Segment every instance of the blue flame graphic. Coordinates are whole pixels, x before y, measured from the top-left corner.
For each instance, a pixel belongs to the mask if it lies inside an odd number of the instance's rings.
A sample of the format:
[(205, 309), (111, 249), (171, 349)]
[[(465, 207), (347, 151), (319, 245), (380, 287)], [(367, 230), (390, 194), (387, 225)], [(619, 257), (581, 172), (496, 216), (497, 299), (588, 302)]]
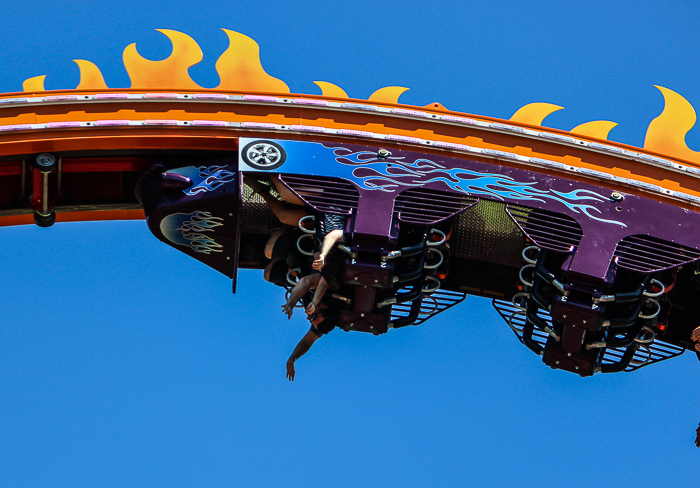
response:
[(449, 168), (428, 159), (418, 159), (411, 163), (403, 161), (404, 157), (395, 157), (379, 158), (375, 152), (367, 151), (352, 152), (345, 148), (335, 148), (336, 161), (344, 165), (353, 166), (352, 177), (363, 189), (387, 192), (394, 192), (401, 188), (410, 187), (420, 187), (429, 183), (442, 182), (452, 190), (467, 194), (496, 198), (500, 200), (511, 199), (521, 202), (540, 202), (555, 201), (562, 204), (575, 213), (582, 213), (594, 220), (626, 227), (624, 223), (618, 221), (603, 219), (596, 215), (602, 213), (594, 204), (609, 201), (605, 197), (593, 191), (581, 189), (565, 192), (537, 189), (538, 182), (518, 182), (509, 176), (491, 173), (481, 173), (461, 168)]
[(185, 192), (187, 195), (194, 195), (201, 192), (213, 191), (226, 183), (233, 181), (236, 177), (236, 173), (225, 170), (223, 166), (211, 166), (209, 167), (198, 167), (200, 175), (203, 179)]
[(177, 213), (169, 215), (161, 221), (160, 228), (163, 234), (167, 239), (175, 244), (188, 246), (196, 252), (200, 253), (209, 254), (212, 252), (222, 252), (223, 246), (215, 242), (213, 238), (202, 233), (211, 231), (216, 227), (223, 225), (223, 219), (221, 218), (212, 216), (209, 212), (200, 211), (196, 211), (190, 214), (182, 213)]
[(185, 194), (192, 195), (215, 190), (224, 184), (235, 180), (237, 173), (226, 170), (226, 166), (203, 166), (197, 167), (192, 166), (168, 170), (168, 173), (173, 173), (188, 177), (193, 181), (193, 185), (186, 190), (183, 190)]

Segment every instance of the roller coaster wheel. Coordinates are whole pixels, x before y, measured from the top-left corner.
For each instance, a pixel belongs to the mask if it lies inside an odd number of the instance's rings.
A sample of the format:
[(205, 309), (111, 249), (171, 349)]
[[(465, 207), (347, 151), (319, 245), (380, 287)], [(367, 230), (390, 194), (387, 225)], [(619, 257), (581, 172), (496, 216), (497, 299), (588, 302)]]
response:
[(55, 168), (56, 164), (56, 158), (52, 154), (46, 153), (42, 153), (37, 156), (35, 160), (35, 167), (42, 172), (51, 172)]
[(37, 226), (45, 228), (51, 227), (56, 221), (56, 214), (52, 211), (49, 215), (45, 216), (35, 212), (34, 217), (34, 221)]

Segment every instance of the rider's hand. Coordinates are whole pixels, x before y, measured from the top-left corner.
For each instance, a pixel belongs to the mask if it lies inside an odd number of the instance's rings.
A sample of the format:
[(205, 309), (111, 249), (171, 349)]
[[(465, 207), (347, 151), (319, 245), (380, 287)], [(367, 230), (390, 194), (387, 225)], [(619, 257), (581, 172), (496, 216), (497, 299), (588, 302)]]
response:
[(290, 357), (287, 362), (286, 365), (287, 372), (286, 376), (289, 381), (294, 381), (295, 375), (295, 369), (294, 365), (295, 361), (294, 357)]
[(316, 305), (312, 302), (306, 307), (305, 311), (307, 315), (311, 315), (315, 313), (316, 309)]
[(321, 270), (325, 264), (325, 255), (323, 254), (319, 254), (317, 259), (314, 260), (313, 265), (313, 269), (317, 270)]
[(285, 304), (281, 306), (283, 310), (283, 313), (287, 314), (289, 320), (290, 319), (291, 319), (293, 313), (293, 309), (294, 307), (288, 303), (285, 303)]
[(698, 327), (694, 329), (691, 335), (691, 339), (694, 341), (700, 341), (700, 327)]
[[(700, 341), (700, 327), (696, 327), (693, 331), (691, 335), (691, 340), (695, 341), (696, 342)], [(694, 348), (698, 351), (700, 351), (700, 344), (696, 344)]]

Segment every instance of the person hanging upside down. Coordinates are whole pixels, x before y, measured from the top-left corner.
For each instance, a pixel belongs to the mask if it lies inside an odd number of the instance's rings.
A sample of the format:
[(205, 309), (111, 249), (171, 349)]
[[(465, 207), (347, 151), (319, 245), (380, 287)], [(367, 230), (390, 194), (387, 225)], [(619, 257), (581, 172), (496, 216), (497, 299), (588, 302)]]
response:
[(315, 289), (312, 300), (310, 300), (305, 310), (308, 319), (311, 323), (311, 327), (294, 349), (287, 362), (287, 378), (293, 382), (295, 375), (295, 362), (308, 351), (317, 339), (331, 331), (340, 323), (341, 309), (341, 302), (332, 297), (326, 297), (326, 291), (331, 288), (336, 289), (340, 285), (339, 276), (341, 275), (344, 264), (344, 258), (339, 250), (330, 253), (328, 262), (321, 273), (316, 273), (303, 277), (296, 285), (286, 303), (282, 306), (283, 312), (291, 318), (295, 304), (307, 294), (310, 289)]

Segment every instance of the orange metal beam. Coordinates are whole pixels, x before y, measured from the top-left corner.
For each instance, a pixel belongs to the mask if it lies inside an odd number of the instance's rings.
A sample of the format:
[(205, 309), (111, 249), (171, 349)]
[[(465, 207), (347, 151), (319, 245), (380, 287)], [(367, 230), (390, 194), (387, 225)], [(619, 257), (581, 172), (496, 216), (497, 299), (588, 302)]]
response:
[[(465, 114), (447, 111), (440, 105), (420, 109), (429, 116), (420, 118), (388, 112), (392, 109), (415, 110), (419, 108), (406, 105), (295, 94), (284, 100), (278, 93), (269, 95), (290, 103), (274, 103), (263, 101), (231, 101), (158, 98), (80, 101), (76, 96), (98, 92), (73, 90), (65, 92), (42, 92), (35, 95), (42, 97), (49, 95), (60, 98), (35, 104), (0, 106), (0, 127), (21, 124), (41, 124), (76, 122), (96, 124), (88, 127), (48, 127), (16, 131), (0, 131), (0, 159), (0, 176), (19, 174), (19, 158), (32, 156), (40, 152), (101, 154), (107, 156), (113, 151), (129, 151), (136, 155), (145, 150), (191, 150), (236, 151), (239, 136), (344, 142), (406, 148), (434, 154), (449, 152), (454, 156), (486, 161), (503, 166), (523, 167), (518, 161), (500, 159), (479, 154), (461, 154), (429, 145), (400, 141), (394, 141), (289, 129), (294, 126), (357, 131), (457, 144), (506, 152), (529, 158), (542, 158), (572, 167), (592, 170), (622, 178), (627, 178), (700, 197), (700, 179), (693, 174), (557, 141), (510, 132), (447, 122), (429, 115), (465, 117)], [(141, 171), (146, 163), (135, 158), (65, 159), (63, 172), (121, 171)], [(484, 122), (509, 125), (600, 144), (619, 149), (656, 156), (690, 167), (698, 167), (695, 163), (671, 158), (631, 146), (547, 128), (487, 117), (467, 115), (472, 119)], [(630, 193), (643, 193), (646, 197), (666, 201), (685, 208), (694, 208), (691, 203), (681, 202), (657, 193), (651, 194), (631, 188)], [(618, 189), (619, 184), (576, 172), (575, 178), (591, 179), (603, 187)], [(305, 105), (290, 102), (299, 99), (337, 102), (335, 107)], [(195, 121), (201, 120), (233, 123), (237, 126), (216, 127), (194, 126)], [(148, 125), (97, 125), (103, 120), (124, 120), (144, 122)], [(356, 110), (340, 107), (340, 103), (379, 107), (383, 112)], [(558, 170), (526, 165), (530, 170), (550, 173)], [(270, 129), (245, 126), (252, 123), (276, 124)], [(144, 93), (137, 90), (110, 90), (109, 93)], [(175, 121), (181, 125), (159, 125), (156, 121)], [(25, 98), (33, 94), (14, 94)]]
[[(136, 210), (107, 210), (77, 211), (61, 212), (60, 210), (56, 212), (56, 222), (101, 221), (132, 220), (143, 220), (145, 217), (143, 210), (138, 209)], [(0, 227), (34, 224), (34, 216), (32, 212), (26, 214), (7, 216), (0, 216)]]

